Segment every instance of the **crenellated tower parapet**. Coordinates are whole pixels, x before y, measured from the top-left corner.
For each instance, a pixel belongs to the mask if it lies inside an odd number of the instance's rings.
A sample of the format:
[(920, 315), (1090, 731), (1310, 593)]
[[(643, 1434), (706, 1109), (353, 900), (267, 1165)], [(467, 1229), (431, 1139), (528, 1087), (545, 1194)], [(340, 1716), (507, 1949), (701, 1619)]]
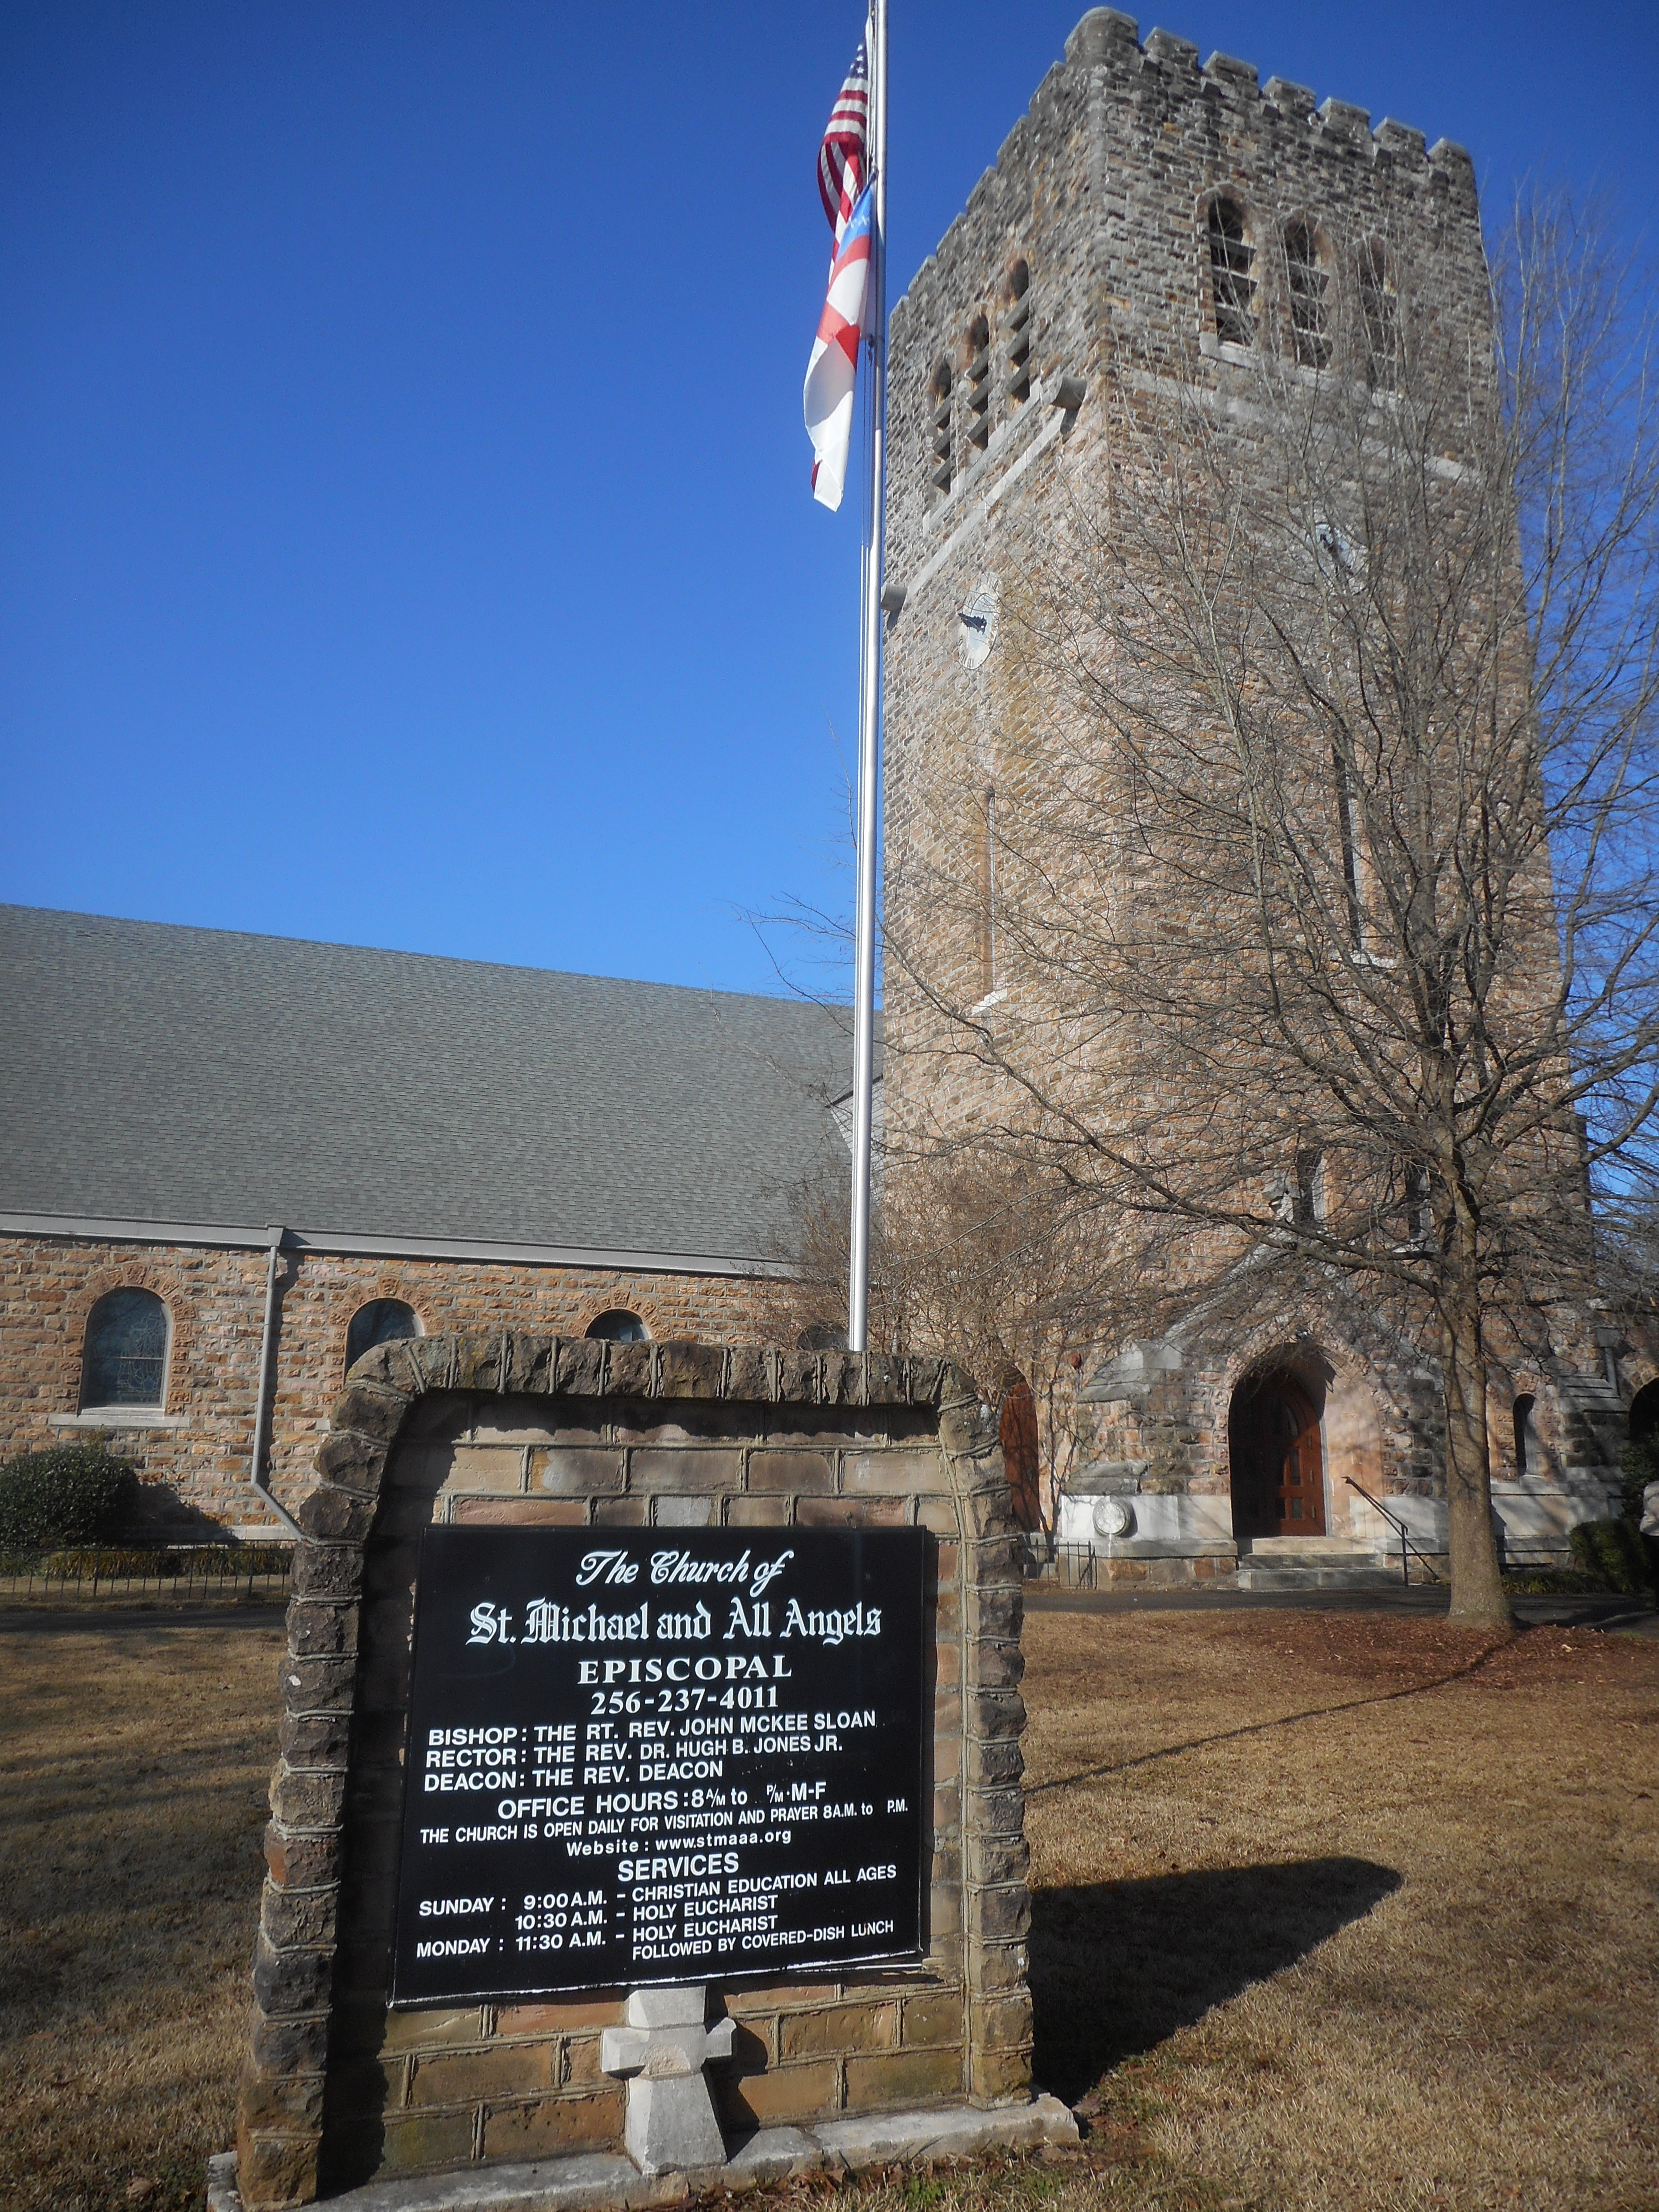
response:
[(1142, 42), (1133, 18), (1103, 7), (1085, 15), (958, 216), (893, 310), (890, 326), (888, 536), (889, 573), (907, 585), (1030, 437), (1063, 376), (1087, 379), (1106, 342), (1128, 331), (1158, 356), (1221, 359), (1237, 336), (1218, 327), (1212, 287), (1211, 211), (1219, 198), (1237, 216), (1251, 341), (1270, 346), (1287, 341), (1294, 304), (1286, 293), (1285, 239), (1304, 236), (1332, 299), (1360, 281), (1355, 254), (1373, 240), (1377, 281), (1390, 283), (1389, 263), (1406, 258), (1443, 289), (1448, 313), (1483, 315), (1485, 273), (1474, 167), (1465, 149), (1386, 118), (1373, 129), (1368, 111), (1274, 75), (1262, 83), (1254, 65), (1155, 29)]

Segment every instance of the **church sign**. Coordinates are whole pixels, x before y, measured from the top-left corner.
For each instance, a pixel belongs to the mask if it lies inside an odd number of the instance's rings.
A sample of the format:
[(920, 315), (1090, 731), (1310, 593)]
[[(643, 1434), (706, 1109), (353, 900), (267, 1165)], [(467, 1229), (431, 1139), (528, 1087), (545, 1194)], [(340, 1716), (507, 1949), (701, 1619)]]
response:
[(923, 1534), (919, 1529), (624, 1532), (433, 1528), (421, 1543), (391, 2002), (508, 2000), (562, 1990), (708, 1980), (919, 1957), (921, 1951)]
[(581, 2186), (584, 2203), (665, 2203), (724, 2169), (732, 2187), (778, 2173), (1076, 2136), (1069, 2112), (1031, 2092), (1028, 1862), (1023, 1831), (1020, 1565), (994, 1405), (949, 1362), (761, 1346), (504, 1335), (400, 1339), (364, 1354), (330, 1413), (296, 1559), (237, 2148), (215, 2212), (284, 2212), (368, 2185), (494, 2170), (514, 2188)]

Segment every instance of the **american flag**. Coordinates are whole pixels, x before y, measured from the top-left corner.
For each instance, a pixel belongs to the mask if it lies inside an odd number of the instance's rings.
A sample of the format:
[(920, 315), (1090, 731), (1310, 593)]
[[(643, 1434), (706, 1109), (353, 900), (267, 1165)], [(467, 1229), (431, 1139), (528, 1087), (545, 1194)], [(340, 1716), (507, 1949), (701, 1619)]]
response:
[(821, 198), (839, 249), (850, 215), (866, 181), (869, 94), (866, 40), (860, 41), (851, 69), (835, 102), (818, 154), (818, 179)]

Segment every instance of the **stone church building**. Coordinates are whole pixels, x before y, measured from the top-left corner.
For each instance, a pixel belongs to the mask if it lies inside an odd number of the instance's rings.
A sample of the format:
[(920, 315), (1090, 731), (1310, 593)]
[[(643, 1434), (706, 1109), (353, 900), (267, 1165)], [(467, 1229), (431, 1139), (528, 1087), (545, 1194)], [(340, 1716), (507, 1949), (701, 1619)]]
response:
[(759, 1342), (770, 1335), (764, 1307), (805, 1190), (846, 1180), (847, 1152), (835, 1110), (850, 1085), (850, 1027), (832, 1012), (799, 1002), (11, 907), (0, 908), (4, 1040), (0, 1056), (0, 1458), (104, 1431), (139, 1471), (155, 1530), (276, 1537), (311, 1483), (316, 1441), (351, 1360), (386, 1337), (461, 1330)]
[[(1058, 1020), (999, 908), (999, 797), (1012, 816), (1033, 772), (1026, 730), (1054, 702), (1034, 703), (1030, 664), (1011, 647), (1007, 615), (1047, 547), (1062, 542), (1121, 422), (1128, 385), (1177, 382), (1222, 414), (1250, 405), (1250, 371), (1270, 349), (1306, 377), (1346, 371), (1374, 389), (1376, 365), (1335, 359), (1344, 327), (1385, 346), (1403, 256), (1431, 270), (1439, 313), (1477, 328), (1488, 295), (1475, 179), (1465, 150), (1281, 80), (1158, 30), (1101, 8), (1091, 10), (891, 318), (886, 557), (886, 915), (905, 957), (887, 959), (885, 1110), (893, 1176), (907, 1141), (922, 1152), (985, 1113), (1000, 1063), (963, 1048), (964, 1027)], [(1289, 1303), (1240, 1327), (1197, 1303), (1184, 1322), (1099, 1349), (1082, 1367), (1072, 1462), (1055, 1512), (1061, 1540), (1090, 1546), (1116, 1579), (1337, 1580), (1399, 1557), (1399, 1522), (1431, 1554), (1446, 1540), (1438, 1369), (1405, 1336), (1352, 1296)], [(1495, 1502), (1510, 1559), (1561, 1560), (1574, 1522), (1605, 1514), (1636, 1394), (1638, 1424), (1659, 1415), (1654, 1352), (1581, 1314), (1556, 1330), (1548, 1356), (1505, 1374), (1493, 1409)], [(1137, 370), (1117, 342), (1132, 331)]]
[[(769, 1303), (806, 1193), (845, 1182), (848, 1025), (816, 1005), (10, 908), (0, 910), (5, 1030), (0, 1205), (0, 1455), (106, 1430), (142, 1469), (155, 1524), (273, 1534), (306, 1489), (319, 1430), (350, 1360), (386, 1335), (459, 1329), (757, 1340), (774, 1333)], [(1484, 300), (1485, 270), (1474, 177), (1466, 152), (1232, 61), (1100, 8), (1091, 12), (891, 317), (886, 577), (887, 916), (927, 951), (959, 1002), (991, 1015), (1009, 994), (996, 926), (994, 802), (1023, 708), (998, 621), (1033, 538), (1063, 528), (1070, 490), (1112, 428), (1105, 362), (1115, 318), (1130, 316), (1188, 376), (1228, 400), (1227, 377), (1279, 330), (1302, 342), (1329, 289), (1358, 283), (1380, 315), (1393, 279), (1383, 252), (1338, 269), (1330, 241), (1383, 230), (1435, 254), (1449, 296)], [(1443, 1460), (1433, 1365), (1376, 1316), (1328, 1299), (1236, 1328), (1200, 1308), (1177, 1327), (1097, 1347), (1078, 1369), (1075, 1449), (1055, 1517), (1061, 1540), (1090, 1547), (1113, 1576), (1167, 1581), (1363, 1573), (1395, 1553), (1399, 1521), (1431, 1553), (1444, 1543)], [(1534, 1370), (1507, 1376), (1495, 1498), (1511, 1557), (1561, 1558), (1573, 1522), (1602, 1514), (1629, 1424), (1659, 1420), (1656, 1352), (1584, 1316)], [(889, 961), (884, 1114), (889, 1133), (974, 1108), (971, 1079), (930, 1048), (925, 1011)], [(952, 858), (984, 888), (979, 919), (917, 910), (915, 885)], [(979, 849), (940, 792), (977, 792)]]

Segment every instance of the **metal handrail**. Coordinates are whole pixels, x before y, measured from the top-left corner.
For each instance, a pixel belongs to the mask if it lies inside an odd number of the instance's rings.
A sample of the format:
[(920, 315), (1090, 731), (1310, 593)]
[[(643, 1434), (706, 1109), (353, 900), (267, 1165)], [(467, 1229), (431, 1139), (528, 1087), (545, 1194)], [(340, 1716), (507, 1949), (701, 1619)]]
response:
[(1414, 1553), (1425, 1568), (1431, 1581), (1437, 1583), (1442, 1579), (1434, 1568), (1430, 1558), (1411, 1537), (1406, 1523), (1351, 1477), (1344, 1477), (1345, 1483), (1358, 1492), (1396, 1531), (1400, 1536), (1402, 1576), (1406, 1587), (1410, 1588), (1409, 1556)]

